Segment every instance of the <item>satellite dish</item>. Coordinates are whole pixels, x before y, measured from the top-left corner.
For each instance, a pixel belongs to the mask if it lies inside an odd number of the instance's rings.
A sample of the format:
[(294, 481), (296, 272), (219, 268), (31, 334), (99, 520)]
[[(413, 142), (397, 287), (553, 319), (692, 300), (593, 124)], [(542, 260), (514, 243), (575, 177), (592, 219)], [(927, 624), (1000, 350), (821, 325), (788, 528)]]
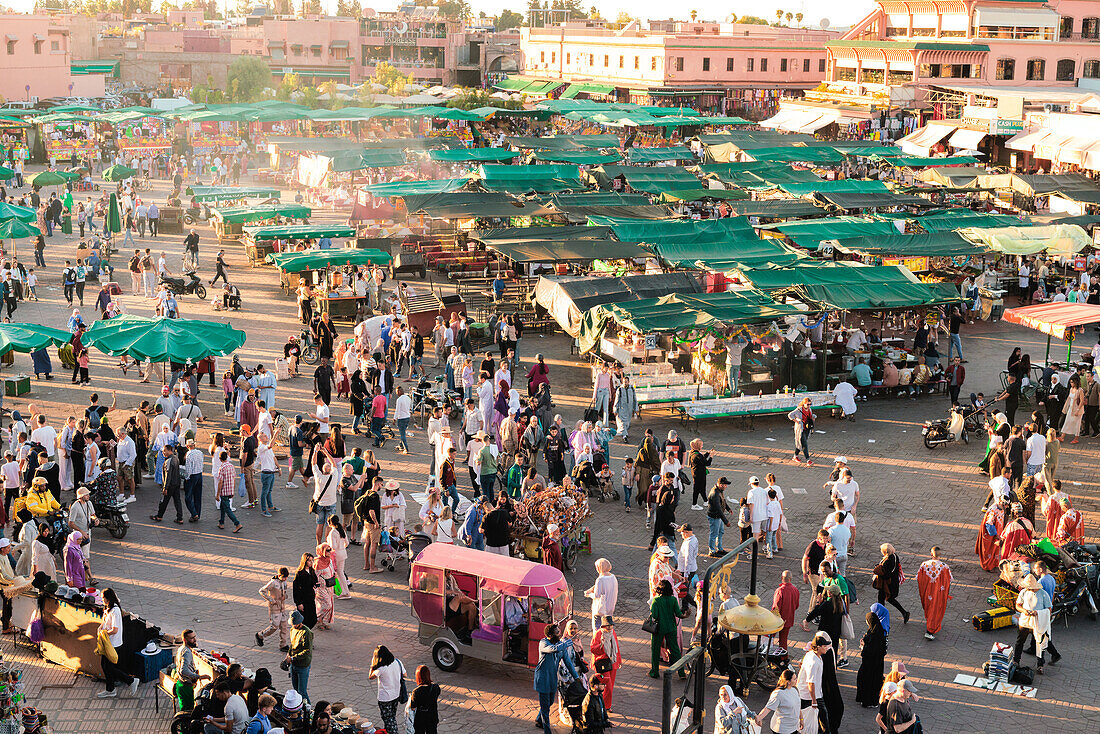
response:
[(830, 28), (830, 20), (827, 18), (822, 18), (819, 23), (820, 28), (825, 29)]

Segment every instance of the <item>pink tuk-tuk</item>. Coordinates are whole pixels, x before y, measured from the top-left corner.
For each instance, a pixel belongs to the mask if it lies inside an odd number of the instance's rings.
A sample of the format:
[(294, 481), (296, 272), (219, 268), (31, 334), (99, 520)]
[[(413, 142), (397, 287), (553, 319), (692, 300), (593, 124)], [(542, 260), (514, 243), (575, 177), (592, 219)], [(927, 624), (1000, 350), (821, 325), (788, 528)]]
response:
[(434, 663), (444, 671), (456, 671), (465, 656), (493, 662), (503, 662), (532, 667), (538, 662), (538, 644), (548, 624), (565, 622), (572, 615), (572, 591), (560, 570), (547, 565), (448, 544), (431, 544), (420, 553), (412, 564), (410, 579), (411, 610), (418, 623), (418, 639), (422, 644), (431, 646)]

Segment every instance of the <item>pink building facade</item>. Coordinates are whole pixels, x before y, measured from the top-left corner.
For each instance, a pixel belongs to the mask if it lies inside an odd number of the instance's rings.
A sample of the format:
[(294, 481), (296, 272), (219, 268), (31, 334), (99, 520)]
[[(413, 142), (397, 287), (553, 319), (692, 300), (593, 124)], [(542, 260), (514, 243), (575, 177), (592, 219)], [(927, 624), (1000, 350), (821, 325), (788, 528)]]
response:
[(14, 101), (70, 95), (72, 80), (68, 30), (46, 15), (0, 15), (0, 32), (3, 36), (4, 47), (0, 52), (0, 93), (6, 101)]
[(589, 20), (548, 27), (521, 29), (521, 68), (524, 74), (541, 79), (615, 88), (608, 96), (642, 102), (667, 101), (693, 105), (692, 98), (704, 102), (702, 106), (726, 109), (750, 109), (757, 105), (763, 114), (781, 95), (816, 87), (826, 71), (825, 43), (839, 34), (821, 30), (756, 25), (697, 22), (651, 23), (649, 31), (636, 26), (616, 31)]

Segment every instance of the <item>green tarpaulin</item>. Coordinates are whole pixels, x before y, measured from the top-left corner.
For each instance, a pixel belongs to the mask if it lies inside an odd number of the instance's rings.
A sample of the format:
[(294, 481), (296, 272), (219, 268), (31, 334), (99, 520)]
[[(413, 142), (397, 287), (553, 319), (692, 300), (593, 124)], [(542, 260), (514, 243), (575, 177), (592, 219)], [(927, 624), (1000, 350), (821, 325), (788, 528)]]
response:
[(308, 206), (290, 203), (281, 203), (248, 207), (236, 207), (213, 210), (212, 217), (223, 222), (241, 224), (272, 219), (277, 216), (295, 219), (306, 219), (312, 215), (312, 209)]
[(504, 78), (494, 84), (494, 88), (511, 92), (517, 92), (522, 90), (532, 84), (532, 80), (515, 78)]
[(665, 161), (694, 160), (694, 154), (686, 147), (677, 146), (673, 147), (627, 148), (626, 157), (631, 164)]
[(755, 161), (762, 162), (797, 162), (831, 164), (843, 162), (844, 156), (833, 148), (819, 147), (806, 147), (789, 145), (780, 147), (765, 147), (745, 150), (745, 154)]
[(430, 151), (429, 155), (432, 160), (446, 162), (482, 162), (509, 161), (519, 156), (519, 152), (496, 148), (463, 148), (461, 149), (443, 149)]
[(622, 156), (616, 152), (608, 153), (603, 153), (591, 151), (544, 151), (540, 150), (535, 153), (536, 160), (544, 162), (563, 163), (578, 165), (602, 165), (614, 163), (622, 160)]
[(1051, 255), (1072, 255), (1093, 244), (1091, 239), (1080, 226), (1072, 225), (1048, 225), (1050, 226), (1010, 227), (983, 229), (968, 228), (960, 230), (960, 234), (968, 239), (1009, 255), (1029, 255), (1041, 252), (1045, 252)]
[(231, 324), (189, 319), (148, 318), (130, 315), (124, 315), (108, 320), (96, 320), (84, 335), (83, 343), (113, 356), (127, 355), (140, 361), (189, 363), (193, 364), (211, 356), (224, 356), (241, 347), (245, 343), (246, 332), (233, 328)]
[(505, 142), (515, 147), (525, 149), (565, 151), (593, 149), (618, 148), (620, 144), (618, 136), (611, 134), (593, 134), (584, 135), (549, 137), (532, 137), (514, 136), (505, 138)]
[(882, 181), (855, 179), (844, 179), (832, 181), (822, 180), (797, 184), (793, 182), (781, 184), (780, 188), (789, 193), (796, 196), (804, 196), (817, 193), (858, 193), (862, 194), (879, 193), (887, 193), (891, 190)]
[(726, 241), (736, 239), (756, 239), (756, 234), (745, 218), (739, 217), (705, 220), (684, 219), (657, 221), (599, 216), (590, 216), (588, 220), (590, 225), (611, 227), (617, 238), (623, 241), (658, 243), (674, 241), (700, 242)]
[(519, 194), (528, 192), (547, 193), (585, 188), (580, 180), (580, 172), (577, 166), (561, 164), (541, 164), (539, 165), (480, 165), (476, 171), (483, 187), (491, 191)]
[(781, 264), (793, 262), (805, 256), (774, 239), (768, 240), (744, 237), (725, 241), (703, 243), (686, 241), (680, 242), (666, 242), (658, 241), (652, 245), (661, 259), (674, 267), (687, 268), (695, 267), (698, 262), (713, 262), (722, 264), (716, 270), (729, 270), (728, 262), (736, 262), (743, 263), (747, 266), (760, 266), (769, 263)]
[(105, 181), (112, 182), (120, 182), (133, 177), (138, 172), (134, 169), (120, 164), (115, 164), (103, 171), (102, 176)]
[(705, 199), (728, 200), (746, 200), (751, 198), (751, 193), (738, 189), (725, 189), (696, 187), (698, 188), (672, 189), (661, 191), (659, 199), (663, 201), (696, 201)]
[(499, 253), (511, 261), (519, 263), (538, 262), (542, 263), (565, 262), (590, 262), (594, 260), (616, 260), (646, 257), (652, 254), (646, 248), (634, 243), (625, 243), (607, 239), (602, 240), (582, 239), (567, 239), (565, 240), (491, 240), (486, 243), (487, 247)]
[(0, 240), (7, 239), (24, 239), (33, 237), (37, 237), (43, 233), (37, 225), (13, 218), (0, 222)]
[(596, 349), (609, 322), (613, 320), (622, 328), (644, 334), (680, 332), (714, 326), (728, 327), (767, 322), (790, 316), (808, 313), (804, 308), (778, 303), (768, 296), (756, 291), (743, 290), (734, 292), (693, 294), (677, 293), (658, 298), (605, 305), (590, 309), (582, 316), (579, 341), (582, 353)]
[(326, 238), (350, 238), (355, 236), (356, 232), (354, 227), (339, 225), (280, 225), (276, 226), (245, 227), (243, 231), (255, 241), (267, 241), (283, 239), (310, 240)]
[(904, 154), (897, 155), (891, 154), (881, 154), (871, 157), (875, 160), (886, 163), (894, 167), (917, 168), (938, 167), (971, 166), (979, 162), (978, 158), (970, 156), (933, 157), (911, 156)]
[(198, 202), (209, 202), (230, 201), (251, 198), (278, 198), (282, 195), (280, 189), (272, 187), (232, 187), (200, 186), (196, 185), (187, 188), (185, 193)]
[(370, 168), (393, 167), (406, 165), (406, 158), (403, 150), (367, 149), (360, 151), (342, 151), (335, 153), (331, 156), (330, 168), (334, 172), (348, 172), (362, 170)]
[(931, 289), (906, 270), (897, 266), (863, 266), (854, 264), (804, 260), (792, 266), (739, 269), (740, 276), (755, 287), (766, 292), (788, 292), (803, 302), (841, 310), (885, 310), (937, 305), (960, 300), (956, 290), (952, 299)]
[(782, 219), (821, 216), (827, 214), (826, 210), (818, 206), (814, 202), (803, 199), (771, 199), (770, 200), (736, 201), (728, 203), (735, 214), (745, 216), (753, 217)]
[[(628, 218), (651, 219), (667, 219), (673, 215), (668, 206), (651, 204), (648, 198), (641, 194), (624, 194), (613, 192), (587, 192), (575, 194), (556, 194), (545, 200), (543, 205), (535, 214), (542, 216), (563, 212), (569, 220), (582, 223), (586, 221), (588, 216), (603, 215)], [(597, 229), (592, 226), (583, 229)]]
[(936, 207), (929, 200), (920, 197), (886, 191), (866, 193), (858, 192), (821, 192), (815, 194), (815, 198), (825, 201), (843, 210), (893, 207), (897, 206), (920, 207)]
[(1000, 215), (977, 212), (963, 208), (930, 213), (912, 220), (930, 233), (934, 232), (953, 231), (967, 227), (984, 228), (1010, 226), (1021, 224), (1020, 218), (1009, 215)]
[(955, 232), (940, 232), (932, 234), (900, 234), (889, 236), (878, 235), (870, 237), (845, 238), (837, 241), (837, 250), (865, 255), (915, 257), (960, 257), (976, 255), (986, 252), (988, 248), (970, 241)]
[(915, 176), (918, 180), (953, 189), (979, 188), (981, 180), (988, 177), (986, 170), (980, 167), (956, 166), (949, 167), (929, 166)]
[(464, 178), (454, 178), (454, 179), (399, 181), (394, 181), (363, 186), (363, 190), (375, 196), (402, 197), (406, 196), (444, 193), (458, 190), (469, 181)]
[(413, 195), (406, 195), (405, 202), (409, 214), (422, 213), (434, 218), (447, 219), (468, 219), (482, 217), (503, 217), (530, 216), (534, 209), (525, 205), (522, 201), (503, 193), (483, 192), (454, 192), (448, 193)]
[(532, 226), (534, 227), (504, 227), (479, 230), (471, 234), (472, 239), (483, 242), (498, 241), (517, 241), (527, 239), (575, 240), (596, 239), (607, 239), (613, 231), (608, 227)]
[(265, 259), (284, 272), (296, 273), (308, 270), (318, 270), (333, 266), (378, 264), (385, 265), (391, 261), (391, 257), (388, 253), (374, 249), (335, 248), (326, 250), (313, 250), (301, 252), (275, 253), (268, 254)]
[(34, 223), (37, 219), (37, 214), (34, 209), (4, 202), (0, 202), (0, 221), (14, 219), (28, 223)]
[(690, 190), (700, 188), (699, 178), (684, 168), (673, 166), (650, 167), (619, 165), (606, 165), (594, 170), (593, 173), (598, 180), (609, 181), (614, 178), (623, 177), (631, 188), (649, 193), (658, 193), (671, 190)]
[(468, 111), (472, 114), (480, 115), (484, 119), (489, 119), (491, 117), (519, 117), (532, 120), (543, 121), (548, 120), (554, 115), (550, 111), (538, 109), (531, 110), (527, 109), (520, 109), (516, 110), (493, 107), (480, 107)]
[(33, 323), (0, 323), (0, 356), (13, 351), (24, 353), (33, 352), (51, 345), (60, 346), (68, 342), (72, 336), (67, 330), (44, 326)]
[(811, 250), (816, 250), (821, 240), (827, 240), (866, 236), (881, 236), (900, 234), (893, 222), (853, 217), (830, 217), (832, 218), (790, 222), (765, 225), (762, 229), (779, 232), (799, 246)]
[(795, 169), (788, 163), (750, 163), (729, 163), (707, 164), (698, 166), (698, 171), (706, 177), (712, 177), (728, 184), (751, 189), (763, 189), (772, 188), (791, 183), (815, 183), (823, 180), (811, 171), (802, 169)]

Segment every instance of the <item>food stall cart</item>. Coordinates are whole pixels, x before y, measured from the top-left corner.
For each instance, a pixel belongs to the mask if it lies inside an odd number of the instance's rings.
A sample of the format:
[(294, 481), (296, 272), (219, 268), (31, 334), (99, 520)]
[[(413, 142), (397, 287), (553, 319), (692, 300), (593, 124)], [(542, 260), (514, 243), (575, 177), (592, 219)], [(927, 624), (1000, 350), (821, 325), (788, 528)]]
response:
[[(355, 237), (355, 228), (343, 225), (279, 225), (277, 226), (245, 226), (240, 240), (244, 245), (251, 267), (267, 261), (272, 261), (269, 256), (275, 253), (289, 253), (310, 251), (313, 243), (325, 239), (332, 240), (332, 248), (342, 250), (347, 249), (334, 240)], [(287, 282), (282, 283), (284, 293), (291, 293), (297, 286), (297, 280), (288, 290)]]
[(115, 144), (126, 160), (169, 154), (173, 145), (168, 133), (168, 122), (160, 116), (133, 111), (102, 115), (100, 120), (112, 125)]
[(352, 267), (366, 265), (388, 265), (391, 257), (388, 253), (377, 250), (357, 250), (341, 248), (335, 249), (288, 252), (268, 255), (267, 259), (278, 267), (283, 291), (289, 295), (296, 290), (303, 278), (314, 290), (314, 311), (321, 313), (327, 313), (333, 318), (354, 318), (357, 303), (360, 299), (354, 293), (351, 280), (348, 276)]
[(312, 209), (304, 205), (288, 203), (279, 203), (217, 209), (212, 212), (211, 219), (214, 230), (221, 244), (240, 240), (246, 224), (257, 226), (290, 224), (295, 220), (301, 220), (302, 224), (308, 225), (308, 220), (312, 213)]
[(30, 125), (26, 122), (12, 118), (0, 116), (0, 163), (10, 166), (19, 159), (25, 162), (29, 160), (29, 146), (27, 136)]
[(33, 121), (39, 126), (44, 144), (47, 159), (59, 163), (70, 160), (74, 155), (78, 158), (83, 159), (88, 157), (98, 149), (95, 119), (83, 116), (58, 113), (40, 116)]

